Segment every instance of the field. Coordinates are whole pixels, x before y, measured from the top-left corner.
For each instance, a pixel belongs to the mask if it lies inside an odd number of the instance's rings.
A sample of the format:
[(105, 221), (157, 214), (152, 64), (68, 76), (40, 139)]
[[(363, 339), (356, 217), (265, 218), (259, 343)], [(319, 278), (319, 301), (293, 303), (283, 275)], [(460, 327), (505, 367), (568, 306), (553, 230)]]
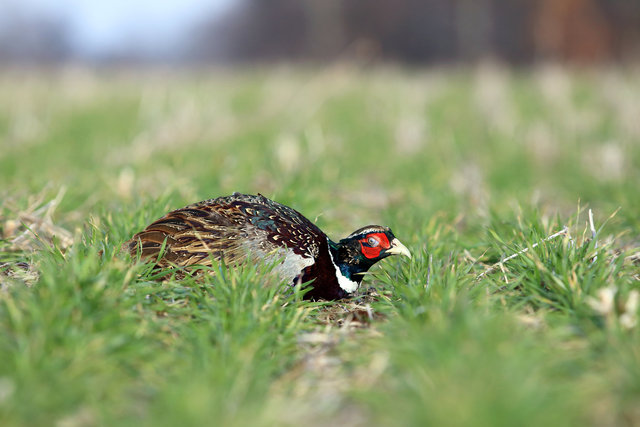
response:
[[(470, 69), (364, 69), (343, 65), (316, 70), (281, 67), (247, 70), (4, 69), (0, 77), (0, 426), (188, 425), (264, 426), (380, 425), (640, 425), (640, 196), (640, 74), (636, 67), (585, 70), (546, 66), (519, 71), (488, 64)], [(233, 192), (261, 193), (302, 212), (336, 240), (366, 224), (385, 224), (414, 253), (411, 261), (394, 256), (375, 265), (356, 299), (331, 303), (302, 301), (299, 295), (287, 295), (256, 266), (247, 266), (198, 282), (190, 279), (155, 282), (149, 267), (132, 261), (118, 250), (125, 240), (168, 210)]]

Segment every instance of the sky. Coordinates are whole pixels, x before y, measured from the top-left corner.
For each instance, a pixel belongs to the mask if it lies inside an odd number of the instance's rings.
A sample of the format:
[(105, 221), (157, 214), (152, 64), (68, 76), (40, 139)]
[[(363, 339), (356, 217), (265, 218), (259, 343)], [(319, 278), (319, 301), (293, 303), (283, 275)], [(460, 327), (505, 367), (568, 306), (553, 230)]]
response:
[(22, 14), (52, 16), (62, 18), (68, 25), (72, 44), (78, 53), (90, 55), (100, 55), (130, 47), (141, 48), (151, 52), (164, 49), (180, 42), (181, 37), (186, 36), (186, 30), (200, 18), (222, 12), (232, 4), (234, 0), (0, 0), (0, 3), (13, 1), (12, 8), (18, 7)]

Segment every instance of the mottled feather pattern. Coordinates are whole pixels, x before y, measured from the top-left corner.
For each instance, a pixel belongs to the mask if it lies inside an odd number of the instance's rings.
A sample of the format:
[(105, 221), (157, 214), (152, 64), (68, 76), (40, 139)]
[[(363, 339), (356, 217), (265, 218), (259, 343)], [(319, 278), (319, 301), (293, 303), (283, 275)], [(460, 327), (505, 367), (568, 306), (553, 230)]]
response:
[(284, 246), (291, 249), (296, 255), (313, 258), (317, 256), (320, 244), (326, 239), (326, 235), (316, 226), (295, 210), (266, 198), (259, 194), (255, 196), (235, 193), (230, 196), (202, 201), (171, 212), (151, 224), (143, 231), (135, 235), (127, 244), (128, 249), (134, 256), (140, 247), (142, 257), (152, 259), (157, 258), (166, 239), (165, 252), (159, 262), (158, 267), (166, 267), (175, 264), (186, 266), (196, 264), (211, 265), (210, 257), (232, 265), (246, 260), (247, 251), (243, 243), (250, 238), (259, 241), (259, 250), (264, 253), (275, 251)]

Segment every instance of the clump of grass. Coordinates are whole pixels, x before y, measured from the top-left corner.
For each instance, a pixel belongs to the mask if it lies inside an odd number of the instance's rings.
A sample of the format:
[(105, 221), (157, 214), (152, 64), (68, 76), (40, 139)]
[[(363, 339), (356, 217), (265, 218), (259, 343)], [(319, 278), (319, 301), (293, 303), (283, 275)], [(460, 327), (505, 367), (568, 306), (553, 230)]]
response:
[[(593, 226), (592, 214), (589, 210), (591, 222), (577, 238), (573, 239), (569, 228), (565, 226), (557, 233), (550, 232), (560, 228), (558, 221), (552, 221), (545, 227), (541, 224), (518, 224), (512, 233), (528, 245), (520, 249), (506, 244), (496, 231), (489, 229), (495, 248), (500, 248), (501, 252), (513, 254), (485, 270), (476, 277), (479, 286), (485, 286), (494, 290), (497, 297), (515, 307), (527, 307), (535, 310), (542, 309), (562, 313), (577, 322), (588, 320), (603, 327), (602, 314), (609, 315), (611, 311), (617, 311), (630, 326), (638, 308), (634, 304), (637, 282), (634, 276), (635, 266), (627, 260), (627, 253), (620, 249), (620, 236), (609, 236), (604, 242), (597, 239), (606, 229), (606, 224), (597, 232)], [(618, 295), (618, 301), (622, 302), (631, 297), (631, 303), (628, 308), (614, 309), (612, 303), (602, 302), (609, 308), (599, 307), (595, 300), (606, 298), (604, 292), (615, 284)]]

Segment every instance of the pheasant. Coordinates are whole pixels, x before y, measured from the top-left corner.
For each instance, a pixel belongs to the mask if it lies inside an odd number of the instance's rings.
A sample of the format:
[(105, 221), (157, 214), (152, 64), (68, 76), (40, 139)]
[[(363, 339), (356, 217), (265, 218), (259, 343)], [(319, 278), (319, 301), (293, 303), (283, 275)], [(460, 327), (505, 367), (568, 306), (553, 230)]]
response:
[(185, 267), (196, 265), (212, 265), (212, 259), (221, 260), (229, 266), (253, 260), (280, 261), (272, 270), (281, 280), (292, 285), (310, 282), (305, 298), (333, 300), (351, 297), (359, 287), (365, 272), (378, 261), (391, 255), (398, 254), (411, 258), (411, 253), (394, 235), (390, 228), (376, 225), (371, 225), (358, 229), (342, 240), (334, 242), (314, 224), (297, 211), (263, 196), (234, 193), (230, 196), (206, 200), (170, 212), (133, 236), (123, 247), (134, 256), (139, 255), (144, 259), (156, 261), (158, 268)]

